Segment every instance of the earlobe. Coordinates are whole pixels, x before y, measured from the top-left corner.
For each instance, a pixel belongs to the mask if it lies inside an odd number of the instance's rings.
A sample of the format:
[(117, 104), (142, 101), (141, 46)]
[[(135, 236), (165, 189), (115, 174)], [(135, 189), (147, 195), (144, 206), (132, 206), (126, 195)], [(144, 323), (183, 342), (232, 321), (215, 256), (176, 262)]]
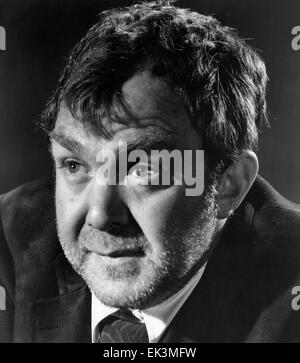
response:
[(230, 165), (223, 174), (219, 182), (217, 199), (218, 209), (217, 218), (222, 219), (226, 219), (236, 210), (243, 200), (254, 182), (258, 172), (259, 166), (257, 157), (255, 153), (249, 150), (244, 150), (235, 162)]

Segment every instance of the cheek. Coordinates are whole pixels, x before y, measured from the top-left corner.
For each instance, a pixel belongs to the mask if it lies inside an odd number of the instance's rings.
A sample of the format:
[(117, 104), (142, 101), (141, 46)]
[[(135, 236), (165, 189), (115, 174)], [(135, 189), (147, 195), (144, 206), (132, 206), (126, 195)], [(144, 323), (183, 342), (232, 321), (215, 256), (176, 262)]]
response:
[(59, 183), (59, 178), (56, 183), (55, 202), (56, 200), (56, 215), (58, 230), (60, 235), (72, 241), (76, 239), (84, 222), (85, 218), (85, 210), (83, 200), (80, 196), (75, 196), (67, 189), (63, 183)]
[(142, 229), (146, 237), (151, 243), (153, 248), (156, 244), (157, 249), (168, 239), (168, 235), (167, 231), (170, 225), (179, 223), (180, 217), (177, 212), (185, 205), (184, 190), (181, 186), (176, 186), (154, 193), (147, 198), (139, 201), (130, 209), (133, 215)]
[(56, 177), (56, 182), (55, 197), (56, 215), (57, 221), (61, 226), (62, 222), (62, 221), (66, 215), (65, 211), (66, 207), (66, 201), (64, 197), (65, 194), (63, 184), (60, 182), (58, 177)]

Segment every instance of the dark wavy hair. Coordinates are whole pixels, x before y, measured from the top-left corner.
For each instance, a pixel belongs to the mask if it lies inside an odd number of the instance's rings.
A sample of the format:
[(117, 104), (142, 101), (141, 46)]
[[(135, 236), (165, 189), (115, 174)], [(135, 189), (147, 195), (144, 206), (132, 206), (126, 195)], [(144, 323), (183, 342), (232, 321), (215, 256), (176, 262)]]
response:
[(147, 70), (167, 83), (182, 100), (196, 129), (200, 133), (204, 143), (203, 148), (214, 161), (229, 165), (243, 149), (256, 149), (259, 131), (266, 118), (266, 103), (265, 99), (267, 76), (264, 63), (257, 53), (239, 37), (234, 29), (224, 26), (214, 18), (174, 6), (173, 1), (141, 2), (131, 6), (102, 12), (99, 16), (99, 20), (73, 49), (65, 65), (56, 90), (48, 102), (40, 121), (41, 127), (49, 133), (54, 127), (60, 106), (64, 103), (78, 121), (84, 123), (103, 136), (110, 137), (107, 128), (102, 122), (105, 114), (113, 121), (115, 101), (124, 107), (121, 91), (122, 85), (138, 71)]

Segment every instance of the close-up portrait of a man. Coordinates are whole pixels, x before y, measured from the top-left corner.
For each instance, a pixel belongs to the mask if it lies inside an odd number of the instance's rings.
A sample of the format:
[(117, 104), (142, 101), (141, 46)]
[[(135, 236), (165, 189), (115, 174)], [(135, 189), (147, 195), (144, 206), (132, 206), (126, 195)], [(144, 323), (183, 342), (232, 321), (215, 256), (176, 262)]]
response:
[(259, 173), (258, 145), (261, 132), (269, 126), (266, 96), (268, 76), (263, 56), (232, 28), (223, 24), (213, 16), (203, 14), (171, 1), (139, 1), (123, 7), (112, 6), (98, 15), (97, 21), (76, 43), (64, 61), (59, 78), (36, 124), (52, 160), (52, 171), (48, 176), (24, 183), (1, 194), (0, 237), (0, 342), (37, 343), (217, 343), (224, 342), (259, 343), (300, 342), (300, 206), (282, 196)]

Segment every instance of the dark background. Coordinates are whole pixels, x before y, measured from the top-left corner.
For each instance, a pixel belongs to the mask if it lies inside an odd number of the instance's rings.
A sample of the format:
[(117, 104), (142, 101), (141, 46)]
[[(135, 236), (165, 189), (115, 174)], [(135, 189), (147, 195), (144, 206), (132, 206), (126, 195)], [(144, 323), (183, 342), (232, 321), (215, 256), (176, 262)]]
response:
[[(56, 83), (63, 59), (71, 48), (97, 19), (97, 14), (104, 9), (131, 4), (133, 1), (71, 0), (0, 0), (0, 26), (6, 27), (7, 37), (7, 50), (0, 52), (0, 193), (5, 192), (20, 184), (35, 178), (51, 174), (51, 163), (47, 151), (47, 142), (42, 134), (34, 130), (33, 123), (39, 116)], [(179, 6), (188, 7), (207, 14), (213, 14), (226, 25), (238, 28), (241, 36), (247, 38), (252, 46), (259, 49), (266, 63), (270, 80), (268, 94), (270, 129), (265, 128), (260, 140), (259, 156), (261, 168), (260, 173), (272, 183), (283, 195), (300, 204), (300, 125), (299, 121), (300, 101), (300, 51), (293, 51), (291, 45), (292, 38), (291, 31), (294, 26), (300, 25), (300, 0), (197, 0), (178, 1)]]

